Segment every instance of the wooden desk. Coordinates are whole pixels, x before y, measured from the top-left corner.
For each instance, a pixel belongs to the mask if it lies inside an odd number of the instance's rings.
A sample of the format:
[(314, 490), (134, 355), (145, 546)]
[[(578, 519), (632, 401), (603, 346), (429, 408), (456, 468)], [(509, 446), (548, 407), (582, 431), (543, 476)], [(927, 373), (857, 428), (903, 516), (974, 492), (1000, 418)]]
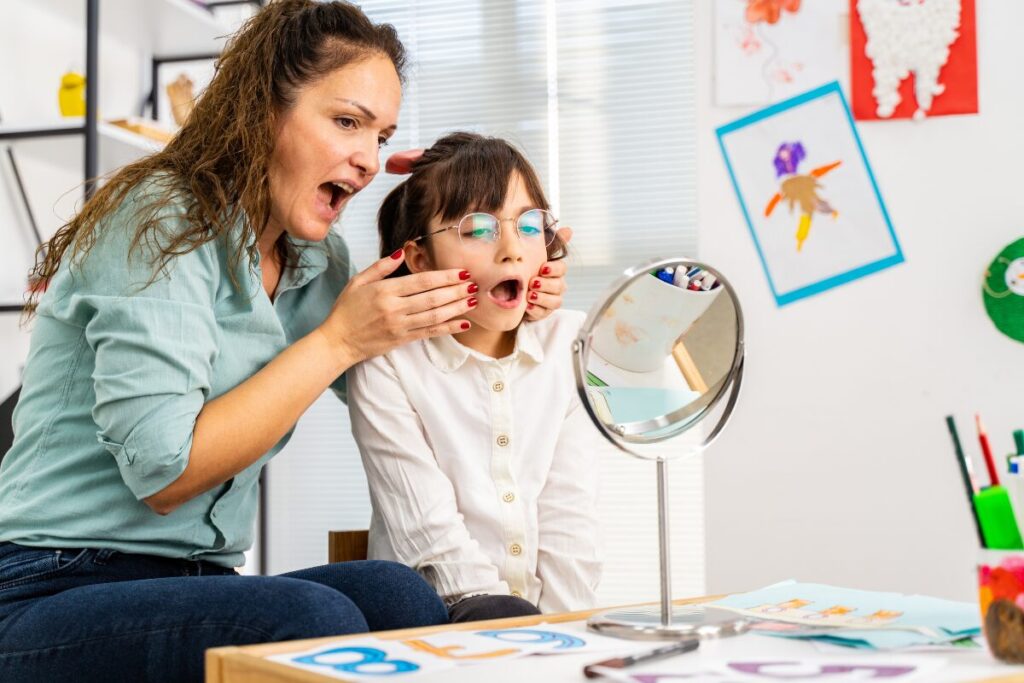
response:
[[(317, 674), (264, 659), (268, 655), (302, 651), (324, 644), (362, 637), (368, 634), (351, 635), (237, 647), (212, 648), (206, 652), (206, 683), (337, 683), (338, 679)], [(502, 661), (500, 671), (486, 664), (444, 671), (435, 676), (425, 675), (424, 681), (476, 681), (485, 679), (492, 682), (531, 680), (535, 683), (546, 683), (564, 680), (577, 682), (586, 680), (581, 673), (582, 664), (594, 661), (595, 654), (531, 657)], [(908, 658), (927, 656), (946, 660), (948, 664), (937, 676), (930, 676), (929, 681), (983, 681), (987, 683), (1024, 682), (1024, 667), (1014, 667), (998, 663), (986, 652), (947, 652), (925, 655), (918, 653), (905, 653)], [(376, 638), (393, 639), (421, 636), (444, 631), (518, 627), (579, 621), (603, 609), (554, 615), (544, 615), (373, 633)], [(773, 646), (781, 656), (801, 651), (816, 653), (811, 643), (780, 639)], [(728, 649), (743, 638), (756, 636), (742, 636), (719, 641), (707, 641), (700, 650), (711, 656), (715, 649)], [(720, 596), (683, 600), (677, 600), (674, 604), (689, 604), (713, 600)], [(544, 677), (539, 676), (536, 668), (542, 658), (546, 667)], [(885, 654), (851, 651), (851, 657)], [(900, 653), (891, 653), (898, 660)]]
[[(207, 651), (205, 663), (206, 671), (206, 683), (323, 683), (337, 680), (273, 662), (262, 658), (267, 655), (300, 651), (322, 644), (360, 637), (367, 634), (356, 634), (351, 636), (339, 636), (247, 646), (215, 648)], [(464, 630), (480, 630), (486, 628), (506, 628), (530, 626), (542, 623), (559, 623), (583, 620), (595, 613), (604, 611), (610, 608), (552, 615), (541, 615), (379, 632), (372, 635), (386, 639), (410, 638), (443, 631)], [(717, 599), (724, 595), (691, 599), (675, 600), (674, 604), (690, 604)]]

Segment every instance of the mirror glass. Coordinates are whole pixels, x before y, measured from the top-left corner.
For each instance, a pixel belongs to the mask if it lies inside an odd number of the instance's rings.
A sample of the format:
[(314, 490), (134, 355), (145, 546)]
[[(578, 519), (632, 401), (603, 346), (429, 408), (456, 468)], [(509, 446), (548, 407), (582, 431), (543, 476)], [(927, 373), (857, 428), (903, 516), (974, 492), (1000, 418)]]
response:
[(613, 441), (640, 444), (659, 442), (682, 433), (700, 421), (726, 393), (742, 366), (742, 319), (734, 291), (720, 273), (698, 261), (663, 259), (629, 270), (588, 318), (577, 351), (577, 373), (591, 416)]

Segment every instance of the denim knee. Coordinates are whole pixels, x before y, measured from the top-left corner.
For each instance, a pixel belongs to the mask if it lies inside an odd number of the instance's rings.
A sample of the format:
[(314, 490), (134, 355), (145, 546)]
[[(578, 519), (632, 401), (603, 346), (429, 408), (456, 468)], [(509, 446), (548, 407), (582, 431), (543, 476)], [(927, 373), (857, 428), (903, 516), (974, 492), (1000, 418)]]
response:
[(388, 605), (390, 613), (400, 617), (402, 623), (398, 627), (428, 626), (448, 623), (448, 614), (443, 602), (432, 587), (414, 570), (407, 566), (396, 562), (377, 560), (363, 562), (367, 572), (373, 576), (380, 597), (380, 601)]
[(251, 601), (254, 607), (254, 618), (271, 626), (275, 641), (368, 632), (367, 620), (358, 607), (345, 595), (326, 586), (314, 582), (280, 577), (251, 577), (252, 587)]

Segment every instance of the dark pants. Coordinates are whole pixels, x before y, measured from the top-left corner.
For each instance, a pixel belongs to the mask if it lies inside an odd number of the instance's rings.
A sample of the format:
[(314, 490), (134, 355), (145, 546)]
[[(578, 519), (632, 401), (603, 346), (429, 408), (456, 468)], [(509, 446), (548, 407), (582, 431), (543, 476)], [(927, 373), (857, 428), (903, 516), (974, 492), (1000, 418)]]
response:
[(62, 550), (28, 548), (11, 543), (0, 543), (0, 679), (7, 681), (203, 681), (203, 651), (210, 648), (447, 623), (447, 611), (433, 590), (413, 571), (397, 563), (374, 561), (338, 563), (271, 577), (237, 575), (234, 571), (208, 563), (124, 554), (106, 549)]
[(449, 607), (449, 618), (452, 623), (479, 621), (502, 618), (535, 615), (541, 614), (539, 610), (531, 603), (521, 598), (507, 595), (480, 595), (463, 599)]

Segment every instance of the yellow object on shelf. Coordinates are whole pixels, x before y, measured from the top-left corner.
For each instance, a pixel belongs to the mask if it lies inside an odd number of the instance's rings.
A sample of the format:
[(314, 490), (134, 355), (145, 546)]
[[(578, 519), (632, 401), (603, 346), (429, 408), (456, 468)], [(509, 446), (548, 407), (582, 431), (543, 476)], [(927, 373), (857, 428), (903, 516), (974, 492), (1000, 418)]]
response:
[(76, 72), (68, 72), (63, 75), (58, 95), (60, 114), (65, 117), (78, 117), (85, 116), (86, 112), (85, 92), (86, 82), (84, 75)]

